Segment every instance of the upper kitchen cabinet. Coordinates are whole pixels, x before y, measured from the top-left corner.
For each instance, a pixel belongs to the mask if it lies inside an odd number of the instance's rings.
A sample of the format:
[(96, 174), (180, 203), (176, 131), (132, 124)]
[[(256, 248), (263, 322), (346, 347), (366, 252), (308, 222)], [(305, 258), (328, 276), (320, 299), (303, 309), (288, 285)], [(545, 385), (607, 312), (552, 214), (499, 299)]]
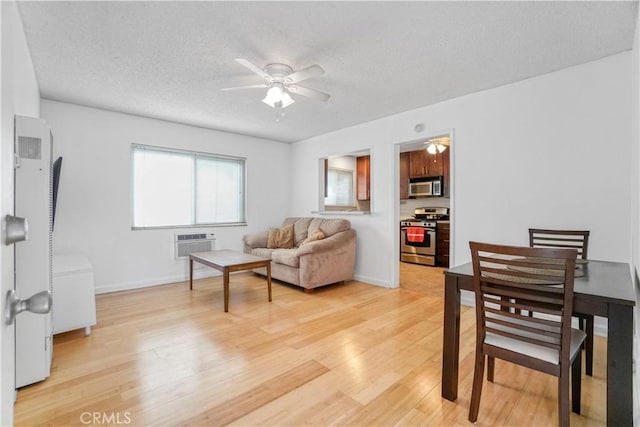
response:
[(446, 170), (448, 174), (449, 166), (449, 149), (435, 154), (430, 154), (425, 150), (410, 151), (410, 178), (433, 176), (444, 176)]
[(405, 153), (401, 153), (400, 162), (400, 199), (408, 198), (408, 189), (403, 189), (403, 182), (408, 181), (403, 175), (403, 167), (407, 168), (403, 164), (407, 162), (406, 156), (408, 155), (408, 170), (409, 178), (413, 178), (439, 176), (443, 176), (444, 192), (444, 196), (449, 196), (450, 192), (449, 184), (450, 182), (450, 164), (449, 149), (433, 154), (428, 153), (424, 148), (420, 150), (412, 151)]
[(428, 169), (430, 155), (423, 148), (422, 150), (412, 151), (410, 153), (410, 169), (409, 167), (410, 178), (418, 177), (429, 176)]
[(357, 190), (356, 192), (358, 201), (366, 201), (370, 200), (370, 154), (365, 156), (360, 156), (356, 158), (356, 186)]
[(400, 200), (409, 199), (409, 189), (410, 167), (410, 152), (404, 152), (400, 154), (400, 162), (399, 166), (400, 176)]
[(446, 197), (450, 197), (450, 154), (449, 156), (450, 150), (448, 149), (442, 153), (438, 153), (442, 156), (442, 167), (444, 180), (443, 182), (444, 184), (443, 193)]

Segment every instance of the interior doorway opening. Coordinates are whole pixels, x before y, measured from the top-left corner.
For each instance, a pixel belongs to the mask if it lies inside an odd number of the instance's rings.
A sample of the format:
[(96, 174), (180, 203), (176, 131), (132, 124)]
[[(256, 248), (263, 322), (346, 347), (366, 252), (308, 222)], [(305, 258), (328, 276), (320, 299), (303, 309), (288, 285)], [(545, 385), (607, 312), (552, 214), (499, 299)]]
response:
[[(444, 272), (451, 264), (453, 248), (452, 241), (455, 212), (453, 208), (453, 147), (453, 130), (429, 134), (419, 139), (398, 144), (398, 185), (397, 189), (398, 209), (398, 284), (401, 288), (415, 292), (442, 297), (444, 290)], [(442, 186), (435, 192), (422, 184), (434, 182)], [(407, 241), (409, 235), (416, 239), (417, 232), (417, 243)], [(410, 246), (426, 247), (430, 249), (418, 248), (415, 252)], [(411, 253), (417, 252), (418, 256)]]

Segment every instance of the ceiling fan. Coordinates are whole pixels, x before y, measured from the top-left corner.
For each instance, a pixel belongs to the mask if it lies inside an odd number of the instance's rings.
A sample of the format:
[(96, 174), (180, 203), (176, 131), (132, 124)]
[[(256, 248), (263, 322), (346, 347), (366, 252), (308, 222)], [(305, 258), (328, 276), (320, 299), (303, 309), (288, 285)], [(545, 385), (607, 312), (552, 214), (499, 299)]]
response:
[(326, 72), (318, 65), (313, 65), (298, 71), (294, 72), (292, 68), (286, 64), (276, 63), (267, 64), (263, 69), (246, 59), (236, 57), (235, 61), (252, 71), (266, 80), (266, 83), (250, 85), (223, 88), (224, 91), (259, 88), (268, 88), (267, 94), (262, 101), (263, 102), (273, 108), (285, 108), (295, 102), (290, 93), (307, 97), (325, 102), (330, 98), (329, 94), (323, 92), (298, 85), (298, 82), (314, 77), (322, 76)]

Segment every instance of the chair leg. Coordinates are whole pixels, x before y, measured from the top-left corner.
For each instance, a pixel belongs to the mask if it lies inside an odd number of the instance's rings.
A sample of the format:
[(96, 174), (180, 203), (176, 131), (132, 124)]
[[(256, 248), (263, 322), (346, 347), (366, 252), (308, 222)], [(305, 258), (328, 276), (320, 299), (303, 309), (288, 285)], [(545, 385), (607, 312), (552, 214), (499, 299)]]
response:
[(572, 411), (577, 414), (580, 414), (581, 408), (581, 386), (582, 364), (582, 358), (581, 352), (578, 352), (572, 364), (571, 375), (571, 382), (572, 404)]
[(594, 342), (594, 317), (590, 316), (586, 318), (586, 338), (585, 342), (586, 368), (586, 375), (592, 376), (593, 372), (593, 364)]
[(565, 369), (561, 368), (561, 372), (558, 381), (559, 422), (559, 425), (563, 427), (568, 427), (570, 418), (569, 407), (569, 376), (570, 370), (567, 366)]
[(495, 361), (495, 357), (489, 356), (487, 358), (487, 379), (489, 382), (493, 382), (494, 380)]
[(472, 393), (469, 411), (469, 421), (473, 422), (477, 421), (484, 377), (484, 355), (480, 349), (476, 347), (476, 353), (474, 373)]

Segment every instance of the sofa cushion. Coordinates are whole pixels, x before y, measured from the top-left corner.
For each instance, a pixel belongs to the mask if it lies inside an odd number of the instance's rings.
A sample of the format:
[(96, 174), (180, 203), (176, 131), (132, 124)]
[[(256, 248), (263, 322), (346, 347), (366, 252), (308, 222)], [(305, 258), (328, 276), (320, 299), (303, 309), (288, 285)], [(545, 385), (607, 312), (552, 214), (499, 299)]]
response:
[(255, 248), (251, 250), (251, 254), (265, 258), (269, 258), (270, 259), (272, 258), (272, 254), (275, 250), (276, 249), (260, 248)]
[(264, 232), (249, 234), (243, 236), (243, 240), (246, 245), (251, 248), (266, 247), (267, 245), (268, 232), (264, 230)]
[(313, 218), (309, 226), (309, 233), (311, 233), (318, 229), (322, 230), (326, 237), (329, 237), (339, 232), (345, 231), (350, 229), (351, 225), (349, 221), (345, 219), (335, 219), (317, 218)]
[(267, 248), (272, 249), (281, 248), (288, 249), (294, 247), (295, 239), (294, 224), (290, 224), (280, 228), (273, 228), (269, 229), (267, 243)]
[(312, 218), (310, 217), (287, 217), (283, 222), (283, 226), (287, 225), (294, 224), (295, 237), (295, 241), (294, 246), (299, 246), (303, 240), (305, 240), (308, 236), (308, 231)]
[(291, 267), (298, 268), (299, 266), (299, 258), (296, 253), (296, 249), (276, 249), (272, 252), (271, 257), (272, 261), (275, 263), (287, 265)]
[(321, 240), (325, 238), (325, 234), (320, 229), (316, 229), (314, 232), (310, 233), (308, 237), (303, 241), (301, 242), (299, 246), (302, 246), (306, 244), (310, 243), (314, 241)]

